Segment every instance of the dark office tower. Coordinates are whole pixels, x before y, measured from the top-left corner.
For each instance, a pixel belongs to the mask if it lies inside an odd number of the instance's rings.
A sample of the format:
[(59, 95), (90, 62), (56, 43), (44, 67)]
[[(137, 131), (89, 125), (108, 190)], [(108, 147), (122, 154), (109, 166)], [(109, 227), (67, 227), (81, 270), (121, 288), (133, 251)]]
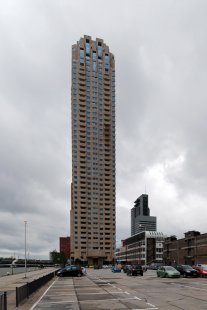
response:
[(72, 173), (71, 196), (71, 210), (70, 214), (71, 230), (71, 259), (84, 261), (89, 265), (101, 265), (105, 262), (110, 262), (114, 259), (115, 239), (115, 63), (113, 54), (110, 53), (109, 48), (102, 39), (92, 40), (90, 36), (85, 36), (72, 46), (72, 76), (71, 99), (72, 123)]
[(135, 201), (135, 205), (131, 210), (131, 236), (136, 234), (142, 231), (155, 231), (157, 230), (156, 223), (156, 217), (152, 216), (150, 216), (150, 210), (148, 206), (148, 195), (144, 194), (143, 194)]

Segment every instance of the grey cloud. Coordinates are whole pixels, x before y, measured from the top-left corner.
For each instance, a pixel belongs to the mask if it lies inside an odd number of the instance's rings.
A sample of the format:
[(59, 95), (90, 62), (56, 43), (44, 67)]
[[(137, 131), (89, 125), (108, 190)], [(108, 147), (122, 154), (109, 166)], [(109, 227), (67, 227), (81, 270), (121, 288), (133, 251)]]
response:
[[(71, 46), (84, 34), (103, 38), (115, 56), (116, 66), (117, 138), (117, 241), (130, 235), (130, 210), (135, 199), (144, 192), (146, 186), (150, 202), (151, 214), (157, 216), (159, 229), (166, 233), (182, 235), (183, 230), (197, 229), (205, 232), (205, 217), (197, 218), (198, 226), (194, 222), (197, 207), (206, 215), (206, 160), (207, 156), (206, 139), (206, 74), (207, 70), (206, 51), (206, 2), (201, 0), (197, 1), (130, 1), (130, 4), (124, 1), (91, 1), (91, 12), (88, 11), (88, 3), (84, 1), (63, 1), (59, 2), (43, 1), (2, 1), (0, 32), (2, 41), (0, 55), (0, 141), (1, 145), (0, 164), (0, 255), (11, 255), (14, 251), (21, 256), (24, 251), (24, 219), (28, 219), (28, 246), (32, 256), (48, 258), (49, 250), (58, 249), (58, 238), (62, 235), (69, 235), (69, 222), (71, 167), (70, 100)], [(166, 167), (167, 163), (174, 163), (181, 155), (185, 159), (177, 167)], [(189, 214), (188, 221), (183, 225), (182, 218), (185, 213)], [(161, 173), (156, 170), (159, 166), (164, 169)], [(171, 222), (170, 215), (176, 220)]]

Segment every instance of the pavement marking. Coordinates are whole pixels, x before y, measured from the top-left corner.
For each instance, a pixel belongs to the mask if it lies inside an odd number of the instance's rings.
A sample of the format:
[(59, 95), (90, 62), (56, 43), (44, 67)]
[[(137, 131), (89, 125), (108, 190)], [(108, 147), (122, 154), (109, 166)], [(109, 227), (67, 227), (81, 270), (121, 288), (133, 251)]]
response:
[(183, 285), (181, 284), (180, 286), (184, 287), (198, 290), (207, 291), (207, 289), (200, 288), (192, 286)]
[[(131, 298), (127, 298), (121, 299), (119, 298), (109, 299), (109, 301), (122, 301), (131, 300), (135, 300), (137, 299), (133, 297)], [(78, 301), (81, 303), (86, 303), (91, 302), (89, 303), (94, 302), (103, 301), (103, 299), (99, 300), (92, 300)], [(146, 310), (146, 308), (144, 309)]]
[(55, 283), (57, 280), (57, 279), (54, 281), (53, 282), (47, 289), (43, 294), (37, 301), (30, 309), (31, 310), (33, 310), (37, 305), (40, 301), (46, 294), (49, 290)]
[(78, 293), (77, 291), (77, 295), (81, 295), (79, 296), (86, 295), (100, 295), (98, 294), (102, 295), (109, 294), (107, 292), (103, 292), (91, 293)]
[[(74, 284), (74, 287), (78, 287), (76, 286), (81, 287), (97, 287), (93, 284), (89, 285), (78, 285)], [(106, 284), (101, 284), (104, 285), (108, 285), (108, 283)]]
[(203, 286), (207, 286), (207, 283), (202, 282), (204, 283), (200, 282), (190, 282), (195, 285), (197, 284)]
[(150, 303), (148, 303), (146, 304), (154, 308), (159, 309), (157, 308), (156, 307), (156, 306)]
[[(74, 285), (72, 284), (66, 284), (64, 283), (64, 287), (68, 287), (69, 286), (70, 287)], [(62, 285), (63, 283), (59, 284), (61, 283), (57, 283), (56, 287), (59, 287), (57, 286), (62, 287)]]
[(137, 308), (131, 310), (159, 310), (159, 308), (153, 308), (155, 307), (151, 308), (142, 308), (144, 309)]
[(143, 299), (141, 299), (136, 296), (135, 297), (136, 299), (141, 301)]
[(123, 292), (119, 292), (115, 291), (116, 292), (107, 292), (110, 294), (130, 294), (126, 292), (121, 291)]
[(57, 297), (62, 296), (74, 296), (77, 294), (60, 294), (54, 295), (56, 294), (49, 295), (48, 293), (47, 297), (55, 297), (59, 296)]
[(49, 301), (45, 302), (43, 302), (39, 305), (46, 304), (44, 305), (51, 304), (65, 304), (74, 303), (78, 303), (78, 301), (73, 301), (69, 300), (67, 301), (55, 301), (47, 302)]
[(104, 292), (90, 293), (77, 293), (77, 295), (82, 295), (80, 296), (85, 295), (96, 295), (101, 294), (99, 295), (112, 294), (130, 294), (126, 292), (120, 292), (114, 291), (116, 292)]

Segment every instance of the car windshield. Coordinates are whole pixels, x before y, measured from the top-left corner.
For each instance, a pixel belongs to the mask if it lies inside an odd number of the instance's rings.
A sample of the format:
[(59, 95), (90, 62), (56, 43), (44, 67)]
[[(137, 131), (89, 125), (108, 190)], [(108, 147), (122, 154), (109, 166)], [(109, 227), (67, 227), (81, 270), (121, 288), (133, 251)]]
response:
[(183, 265), (182, 267), (185, 269), (191, 269), (193, 268), (189, 265)]
[(165, 269), (168, 270), (175, 271), (175, 268), (170, 266), (166, 266)]

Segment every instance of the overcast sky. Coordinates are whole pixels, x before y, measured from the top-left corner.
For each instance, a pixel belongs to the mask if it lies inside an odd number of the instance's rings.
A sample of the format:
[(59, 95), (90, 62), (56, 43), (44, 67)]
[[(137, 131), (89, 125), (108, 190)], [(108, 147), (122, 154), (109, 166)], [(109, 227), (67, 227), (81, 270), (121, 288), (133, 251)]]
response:
[(49, 258), (49, 251), (59, 250), (59, 237), (70, 235), (69, 219), (71, 171), (71, 132), (70, 109), (71, 64), (71, 47), (85, 34), (103, 39), (115, 56), (116, 68), (116, 100), (117, 224), (117, 244), (123, 239), (130, 236), (130, 211), (137, 197), (146, 192), (149, 196), (150, 215), (157, 216), (157, 230), (166, 234), (181, 237), (187, 230), (197, 230), (206, 233), (207, 203), (207, 51), (206, 35), (207, 31), (207, 2), (203, 0), (129, 0), (87, 0), (0, 0), (0, 147), (0, 256), (17, 256), (24, 258), (24, 221), (27, 220), (27, 250), (31, 258)]

